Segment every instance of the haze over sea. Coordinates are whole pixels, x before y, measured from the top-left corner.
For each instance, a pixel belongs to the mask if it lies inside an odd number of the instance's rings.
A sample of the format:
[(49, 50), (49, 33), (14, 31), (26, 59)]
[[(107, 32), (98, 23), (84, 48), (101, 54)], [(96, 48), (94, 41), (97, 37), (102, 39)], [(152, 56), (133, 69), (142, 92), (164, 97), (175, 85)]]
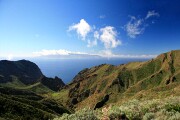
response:
[(132, 58), (122, 58), (114, 59), (116, 58), (111, 59), (103, 58), (100, 58), (96, 59), (57, 59), (43, 60), (45, 59), (39, 60), (30, 60), (36, 63), (39, 67), (45, 76), (49, 77), (53, 77), (57, 76), (61, 78), (65, 83), (69, 83), (75, 76), (76, 75), (82, 70), (86, 68), (88, 68), (102, 64), (108, 64), (117, 65), (124, 64), (129, 62), (140, 61), (145, 61), (149, 59), (145, 58), (147, 59), (141, 58), (142, 59)]

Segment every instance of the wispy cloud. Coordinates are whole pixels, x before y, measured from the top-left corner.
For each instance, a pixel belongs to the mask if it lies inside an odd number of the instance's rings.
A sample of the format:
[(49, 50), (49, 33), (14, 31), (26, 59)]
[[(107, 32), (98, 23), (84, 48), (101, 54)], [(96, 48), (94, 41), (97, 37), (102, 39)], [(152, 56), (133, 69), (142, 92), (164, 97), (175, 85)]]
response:
[(34, 56), (42, 56), (55, 55), (65, 55), (66, 56), (72, 54), (86, 54), (88, 53), (80, 52), (74, 52), (62, 49), (56, 50), (47, 50), (45, 49), (37, 52), (33, 52)]
[[(122, 45), (122, 40), (119, 39), (119, 32), (117, 32), (116, 28), (112, 26), (106, 26), (101, 28), (97, 28), (93, 25), (91, 26), (85, 19), (81, 19), (80, 22), (69, 27), (69, 31), (75, 30), (78, 35), (86, 42), (87, 42), (87, 47), (92, 47), (100, 45), (99, 42), (103, 43), (104, 48), (100, 51), (102, 52), (98, 54), (95, 54), (102, 57), (106, 56), (111, 57), (153, 57), (153, 55), (140, 55), (142, 56), (136, 55), (117, 55), (113, 54), (112, 50), (117, 47), (121, 45)], [(155, 16), (159, 16), (159, 13), (158, 13), (154, 11), (148, 11), (147, 15), (146, 16), (142, 18), (133, 16), (130, 16), (130, 19), (124, 27), (123, 27), (127, 34), (130, 38), (136, 38), (138, 35), (143, 34), (147, 26), (148, 26), (147, 21), (150, 18)], [(107, 16), (102, 15), (98, 18), (104, 18)], [(73, 54), (70, 52), (68, 52), (68, 54)]]
[(117, 32), (114, 27), (110, 26), (106, 26), (106, 27), (100, 29), (101, 34), (100, 37), (101, 42), (105, 45), (104, 46), (106, 49), (115, 48), (119, 45), (121, 45), (121, 41), (117, 39)]
[(27, 59), (35, 57), (34, 54), (30, 53), (22, 54), (15, 53), (12, 53), (8, 54), (4, 54), (0, 56), (0, 60), (16, 60), (23, 59)]
[[(100, 51), (96, 53), (90, 53), (82, 52), (72, 51), (61, 49), (57, 50), (42, 50), (37, 52), (33, 52), (33, 57), (45, 57), (45, 56), (48, 58), (53, 58), (53, 56), (56, 58), (61, 58), (59, 59), (64, 58), (60, 56), (66, 56), (66, 58), (70, 57), (69, 58), (73, 56), (74, 57), (76, 58), (81, 57), (81, 58), (86, 57), (91, 58), (95, 57), (110, 58), (153, 58), (157, 56), (158, 55), (126, 55), (116, 54), (112, 53), (112, 51), (107, 49), (105, 50)], [(51, 56), (51, 57), (47, 57), (49, 56)]]
[(95, 40), (88, 40), (87, 48), (88, 47), (98, 46), (97, 45), (98, 41), (97, 41), (99, 38), (99, 32), (98, 31), (94, 31), (93, 39)]
[(95, 39), (99, 39), (99, 35), (100, 36), (98, 31), (95, 31), (94, 33), (94, 37)]
[(131, 18), (129, 22), (125, 25), (125, 29), (127, 33), (127, 35), (131, 38), (136, 38), (136, 36), (142, 34), (144, 32), (145, 28), (144, 23), (143, 25), (144, 20), (142, 19), (137, 19), (136, 17), (132, 16), (131, 17)]
[(74, 31), (76, 31), (78, 35), (81, 35), (79, 36), (83, 39), (81, 40), (85, 40), (85, 39), (87, 35), (91, 30), (91, 26), (83, 19), (81, 19), (80, 22), (69, 27), (68, 31), (76, 30)]
[(146, 54), (142, 55), (138, 55), (122, 54), (115, 54), (110, 50), (102, 50), (98, 52), (94, 53), (81, 52), (77, 51), (71, 51), (63, 49), (58, 49), (60, 50), (45, 50), (37, 51), (27, 55), (10, 54), (8, 55), (0, 56), (0, 60), (12, 60), (27, 59), (31, 60), (32, 59), (63, 59), (75, 59), (82, 58), (86, 59), (93, 58), (144, 58), (142, 59), (146, 58), (151, 59), (149, 58), (154, 58), (158, 55), (150, 55)]
[(90, 40), (86, 41), (88, 42), (87, 47), (90, 47), (97, 46), (97, 39), (96, 39), (92, 41)]
[(106, 16), (104, 15), (100, 15), (99, 18), (102, 19), (106, 18)]
[(12, 60), (14, 56), (11, 54), (9, 54), (6, 59), (8, 60)]
[(158, 56), (156, 55), (151, 55), (147, 54), (139, 55), (123, 54), (115, 54), (110, 50), (104, 50), (100, 51), (98, 55), (102, 57), (111, 58), (154, 58)]
[(2, 59), (9, 60), (13, 60), (15, 56), (15, 54), (14, 56), (11, 52), (10, 54), (2, 55), (0, 56), (0, 60), (4, 60)]
[(160, 13), (158, 13), (153, 10), (154, 11), (148, 11), (147, 15), (145, 16), (147, 17), (141, 18), (137, 18), (134, 16), (130, 16), (130, 19), (124, 27), (124, 29), (127, 33), (127, 35), (131, 38), (135, 38), (139, 35), (144, 33), (142, 32), (144, 32), (146, 27), (147, 27), (146, 20), (152, 17), (157, 16), (158, 18), (159, 14)]
[(155, 16), (159, 17), (160, 16), (159, 13), (158, 13), (153, 10), (154, 11), (148, 11), (147, 15), (146, 15), (145, 19), (147, 19), (151, 17)]

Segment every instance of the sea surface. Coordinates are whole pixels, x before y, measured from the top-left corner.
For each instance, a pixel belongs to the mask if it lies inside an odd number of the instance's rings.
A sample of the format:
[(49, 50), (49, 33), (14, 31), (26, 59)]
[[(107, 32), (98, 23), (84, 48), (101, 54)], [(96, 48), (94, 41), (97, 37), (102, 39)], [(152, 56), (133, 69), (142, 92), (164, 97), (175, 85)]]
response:
[(69, 83), (79, 72), (85, 68), (88, 68), (102, 64), (108, 64), (117, 65), (124, 64), (129, 62), (138, 61), (146, 61), (149, 59), (126, 59), (128, 58), (110, 59), (103, 58), (99, 59), (64, 59), (52, 60), (54, 59), (48, 60), (43, 59), (41, 60), (32, 60), (32, 62), (35, 62), (39, 67), (44, 75), (48, 77), (53, 77), (57, 76), (61, 78), (65, 83)]

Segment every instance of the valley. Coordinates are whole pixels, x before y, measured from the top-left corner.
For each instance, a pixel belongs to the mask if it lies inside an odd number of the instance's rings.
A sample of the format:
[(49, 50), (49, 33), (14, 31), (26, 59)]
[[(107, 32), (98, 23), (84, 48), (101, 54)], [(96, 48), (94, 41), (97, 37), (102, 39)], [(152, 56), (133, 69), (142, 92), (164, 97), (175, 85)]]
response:
[[(145, 114), (150, 112), (152, 108), (147, 108), (147, 111), (141, 111), (147, 107), (146, 104), (151, 105), (155, 104), (155, 110), (152, 116), (157, 118), (157, 114), (164, 114), (162, 113), (156, 113), (161, 109), (166, 109), (172, 112), (172, 109), (178, 118), (180, 118), (180, 97), (180, 50), (174, 50), (163, 54), (162, 54), (151, 60), (143, 62), (131, 62), (127, 64), (123, 64), (116, 66), (108, 64), (103, 64), (89, 68), (85, 68), (77, 74), (69, 84), (64, 84), (62, 80), (59, 77), (51, 78), (44, 76), (38, 66), (31, 62), (26, 60), (14, 61), (6, 61), (4, 60), (0, 61), (0, 102), (1, 106), (0, 113), (1, 118), (10, 119), (58, 119), (62, 120), (66, 118), (71, 120), (71, 116), (75, 115), (79, 119), (89, 113), (93, 120), (94, 119), (100, 119), (104, 117), (110, 117), (110, 115), (114, 114), (114, 119), (123, 116), (122, 113), (129, 119), (142, 119), (148, 115)], [(129, 110), (134, 108), (136, 106), (141, 106), (141, 108), (137, 108), (137, 113)], [(107, 107), (107, 114), (101, 111)], [(174, 101), (168, 108), (166, 103), (170, 103)], [(160, 102), (165, 101), (164, 104)], [(130, 108), (132, 104), (133, 108)], [(159, 105), (159, 109), (156, 109)], [(130, 104), (130, 106), (126, 105)], [(116, 114), (114, 110), (116, 110)]]

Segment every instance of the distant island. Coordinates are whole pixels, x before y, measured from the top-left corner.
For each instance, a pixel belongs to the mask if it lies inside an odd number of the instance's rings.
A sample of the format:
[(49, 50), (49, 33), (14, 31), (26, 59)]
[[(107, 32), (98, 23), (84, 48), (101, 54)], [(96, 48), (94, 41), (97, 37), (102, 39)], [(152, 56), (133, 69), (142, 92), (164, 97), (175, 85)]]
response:
[(180, 117), (180, 50), (175, 50), (161, 54), (154, 59), (144, 62), (131, 62), (127, 64), (123, 64), (116, 66), (108, 64), (103, 64), (89, 68), (84, 69), (77, 74), (69, 84), (65, 84), (62, 79), (57, 77), (51, 78), (46, 77), (35, 63), (25, 60), (14, 61), (2, 60), (0, 62), (0, 119), (24, 119), (22, 120), (31, 119), (41, 119), (46, 120), (50, 119), (59, 120), (69, 120), (73, 119), (82, 120), (94, 120), (105, 119), (109, 120), (147, 119), (179, 119)]

